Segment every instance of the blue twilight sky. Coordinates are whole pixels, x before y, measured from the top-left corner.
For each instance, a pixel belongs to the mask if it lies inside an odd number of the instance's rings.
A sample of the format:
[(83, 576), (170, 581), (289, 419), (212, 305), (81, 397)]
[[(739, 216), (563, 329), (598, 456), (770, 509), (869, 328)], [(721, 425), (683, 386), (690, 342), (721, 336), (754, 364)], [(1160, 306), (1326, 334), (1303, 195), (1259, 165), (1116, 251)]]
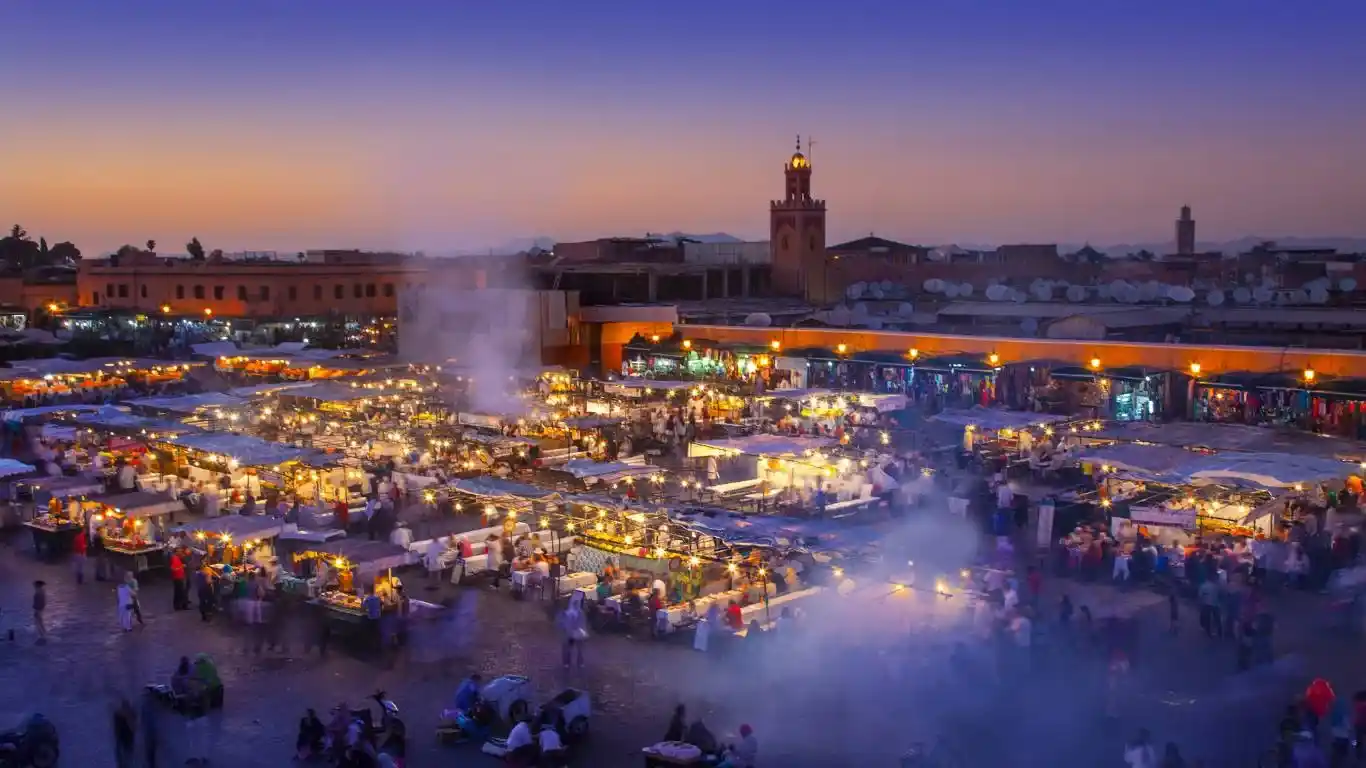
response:
[(0, 215), (54, 241), (72, 239), (89, 253), (156, 238), (170, 252), (193, 235), (224, 250), (329, 247), (472, 249), (534, 234), (566, 239), (678, 229), (766, 238), (768, 200), (782, 192), (781, 168), (797, 133), (813, 135), (814, 190), (828, 201), (832, 239), (876, 233), (924, 243), (1034, 241), (1149, 242), (1167, 240), (1179, 205), (1194, 205), (1202, 240), (1257, 235), (1366, 235), (1366, 0), (1241, 0), (981, 0), (666, 2), (517, 2), (302, 0), (7, 0), (0, 59)]

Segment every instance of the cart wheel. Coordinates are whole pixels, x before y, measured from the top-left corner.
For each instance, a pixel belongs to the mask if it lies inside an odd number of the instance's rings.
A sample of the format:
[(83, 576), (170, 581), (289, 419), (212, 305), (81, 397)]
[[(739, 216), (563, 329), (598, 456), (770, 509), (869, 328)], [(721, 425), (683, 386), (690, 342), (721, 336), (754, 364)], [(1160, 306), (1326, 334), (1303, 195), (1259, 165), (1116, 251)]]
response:
[(589, 722), (587, 716), (577, 716), (567, 725), (567, 735), (576, 740), (580, 740), (586, 738), (589, 732)]
[(508, 712), (509, 720), (513, 723), (519, 722), (527, 716), (529, 709), (527, 701), (519, 699), (513, 702), (509, 707)]

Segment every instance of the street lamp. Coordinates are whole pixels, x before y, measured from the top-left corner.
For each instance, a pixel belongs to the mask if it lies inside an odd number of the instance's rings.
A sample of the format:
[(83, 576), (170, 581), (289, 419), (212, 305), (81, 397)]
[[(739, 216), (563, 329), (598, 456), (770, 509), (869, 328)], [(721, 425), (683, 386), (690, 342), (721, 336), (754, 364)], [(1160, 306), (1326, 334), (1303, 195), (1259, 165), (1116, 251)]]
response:
[(1200, 363), (1196, 362), (1192, 362), (1189, 366), (1190, 374), (1197, 376), (1201, 373), (1202, 367)]

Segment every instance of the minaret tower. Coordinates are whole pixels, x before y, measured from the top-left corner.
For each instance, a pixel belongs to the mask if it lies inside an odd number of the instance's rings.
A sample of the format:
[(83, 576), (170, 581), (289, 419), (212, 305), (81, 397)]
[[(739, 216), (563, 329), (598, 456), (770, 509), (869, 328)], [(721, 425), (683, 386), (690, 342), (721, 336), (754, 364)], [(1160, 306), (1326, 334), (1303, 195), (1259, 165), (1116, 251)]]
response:
[(1176, 237), (1177, 255), (1193, 255), (1195, 251), (1195, 221), (1192, 217), (1191, 207), (1187, 205), (1181, 208), (1180, 217), (1176, 223)]
[(770, 218), (771, 227), (770, 238), (772, 283), (776, 293), (786, 296), (798, 296), (823, 303), (825, 259), (825, 201), (812, 198), (811, 192), (811, 162), (801, 151), (801, 141), (798, 135), (795, 151), (785, 166), (785, 199), (771, 201)]

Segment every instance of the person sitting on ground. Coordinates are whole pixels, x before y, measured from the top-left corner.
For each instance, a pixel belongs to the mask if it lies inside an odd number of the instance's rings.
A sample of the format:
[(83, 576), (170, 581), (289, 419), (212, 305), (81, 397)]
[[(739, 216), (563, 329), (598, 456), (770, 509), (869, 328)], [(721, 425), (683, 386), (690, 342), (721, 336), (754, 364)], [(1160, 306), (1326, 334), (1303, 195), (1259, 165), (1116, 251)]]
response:
[(208, 654), (202, 653), (196, 656), (194, 663), (194, 676), (208, 699), (211, 708), (221, 708), (223, 703), (223, 686), (215, 664)]
[(480, 674), (476, 673), (466, 678), (459, 687), (454, 697), (453, 710), (468, 712), (473, 709), (480, 697), (480, 693), (482, 678)]
[(315, 711), (310, 707), (300, 721), (298, 734), (296, 740), (296, 754), (298, 760), (307, 760), (322, 753), (323, 745), (326, 731), (324, 725), (318, 717)]
[(194, 681), (189, 658), (182, 655), (176, 671), (171, 678), (170, 688), (173, 695), (178, 698), (187, 697), (191, 692)]
[(728, 749), (729, 762), (736, 768), (754, 768), (757, 760), (758, 747), (757, 740), (753, 733), (753, 729), (747, 724), (740, 726), (739, 733), (741, 738), (739, 742)]
[(547, 721), (542, 724), (538, 734), (539, 750), (543, 760), (548, 756), (559, 754), (564, 752), (564, 745), (557, 730), (551, 722)]
[(680, 704), (676, 707), (665, 734), (663, 741), (668, 742), (679, 742), (683, 740), (686, 732), (686, 710), (684, 705)]
[(719, 745), (714, 735), (705, 725), (702, 720), (698, 719), (692, 723), (688, 729), (684, 741), (698, 748), (703, 754), (712, 755), (719, 752)]
[(537, 747), (537, 743), (533, 736), (528, 719), (523, 718), (518, 721), (509, 734), (506, 741), (506, 755), (509, 760), (518, 765), (531, 765)]

